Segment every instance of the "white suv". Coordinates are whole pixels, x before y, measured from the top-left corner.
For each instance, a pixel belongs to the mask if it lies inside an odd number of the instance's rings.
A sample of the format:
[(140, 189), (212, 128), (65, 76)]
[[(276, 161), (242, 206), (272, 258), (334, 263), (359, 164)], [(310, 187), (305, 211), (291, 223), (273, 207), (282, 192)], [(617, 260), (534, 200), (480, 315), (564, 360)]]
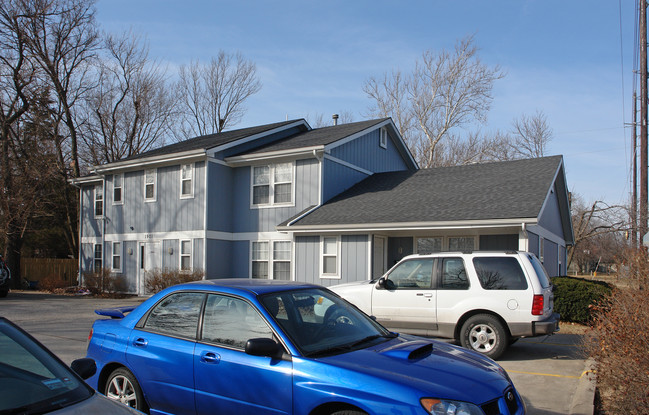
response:
[(553, 295), (551, 283), (542, 265), (534, 255), (526, 252), (503, 251), (499, 252), (443, 252), (426, 255), (413, 255), (405, 257), (383, 276), (378, 279), (334, 286), (329, 288), (352, 303), (390, 329), (398, 332), (455, 339), (465, 347), (475, 350), (495, 359), (501, 355), (507, 347), (521, 337), (545, 335), (558, 331), (559, 314), (553, 312)]

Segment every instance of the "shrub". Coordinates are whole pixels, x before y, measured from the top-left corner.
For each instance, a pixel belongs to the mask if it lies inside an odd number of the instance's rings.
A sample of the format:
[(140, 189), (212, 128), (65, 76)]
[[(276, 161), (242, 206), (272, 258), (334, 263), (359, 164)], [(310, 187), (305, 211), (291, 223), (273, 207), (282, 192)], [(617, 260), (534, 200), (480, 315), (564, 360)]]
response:
[(60, 289), (68, 286), (68, 282), (62, 279), (60, 279), (54, 276), (50, 276), (43, 279), (38, 282), (38, 288), (44, 291), (53, 292), (58, 289)]
[(195, 270), (190, 273), (176, 269), (164, 268), (166, 269), (157, 269), (147, 272), (147, 275), (145, 279), (145, 288), (148, 293), (154, 294), (168, 287), (179, 284), (203, 279), (205, 273), (201, 270)]
[(591, 312), (592, 306), (598, 303), (603, 299), (609, 296), (611, 292), (611, 288), (607, 282), (587, 280), (579, 278), (569, 277), (555, 277), (551, 279), (554, 286), (554, 311), (560, 313), (562, 321), (584, 324), (591, 322)]
[(127, 291), (127, 286), (125, 278), (111, 273), (110, 269), (106, 268), (103, 268), (97, 272), (89, 272), (84, 274), (84, 285), (92, 295), (99, 295), (111, 293), (119, 293)]
[(626, 284), (613, 290), (612, 294), (593, 309), (593, 331), (585, 340), (585, 345), (590, 355), (598, 363), (597, 372), (598, 390), (600, 394), (600, 404), (604, 413), (622, 413), (645, 414), (649, 413), (649, 354), (647, 350), (646, 330), (649, 319), (649, 292), (648, 288), (649, 276), (647, 272), (649, 258), (645, 250), (630, 250), (620, 262), (618, 269), (623, 270), (618, 279), (626, 280)]

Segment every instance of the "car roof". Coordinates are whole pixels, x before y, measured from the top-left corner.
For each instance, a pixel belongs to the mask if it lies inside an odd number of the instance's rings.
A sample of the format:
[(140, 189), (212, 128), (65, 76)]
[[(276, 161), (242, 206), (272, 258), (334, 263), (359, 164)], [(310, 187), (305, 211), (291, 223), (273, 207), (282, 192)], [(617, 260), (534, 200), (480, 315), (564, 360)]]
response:
[(302, 282), (243, 278), (228, 278), (224, 279), (203, 280), (187, 283), (175, 286), (176, 289), (189, 289), (193, 290), (197, 289), (216, 290), (220, 288), (226, 289), (230, 292), (239, 291), (243, 291), (259, 295), (274, 292), (310, 288), (322, 288), (321, 286), (314, 284)]

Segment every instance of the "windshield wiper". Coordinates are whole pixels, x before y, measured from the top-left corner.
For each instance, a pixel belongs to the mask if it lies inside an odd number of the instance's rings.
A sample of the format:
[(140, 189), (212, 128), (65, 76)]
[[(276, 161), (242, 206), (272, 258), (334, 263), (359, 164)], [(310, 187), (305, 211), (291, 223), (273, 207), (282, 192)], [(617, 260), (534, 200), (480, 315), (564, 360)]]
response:
[(324, 356), (353, 350), (357, 348), (361, 345), (372, 341), (376, 339), (381, 338), (391, 339), (397, 337), (398, 335), (394, 333), (389, 333), (385, 334), (379, 334), (371, 335), (357, 341), (351, 343), (335, 346), (328, 348), (311, 352), (305, 354), (305, 357), (311, 357)]
[(354, 348), (379, 338), (383, 338), (390, 339), (397, 337), (397, 335), (393, 333), (389, 333), (387, 334), (379, 334), (368, 336), (355, 342), (350, 345), (350, 348)]

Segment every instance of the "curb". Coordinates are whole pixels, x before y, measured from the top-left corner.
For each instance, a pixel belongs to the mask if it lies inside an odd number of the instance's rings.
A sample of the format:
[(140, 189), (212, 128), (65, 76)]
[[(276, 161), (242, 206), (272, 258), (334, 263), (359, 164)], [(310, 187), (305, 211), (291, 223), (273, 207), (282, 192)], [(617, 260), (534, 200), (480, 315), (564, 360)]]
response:
[(596, 364), (594, 359), (590, 358), (586, 361), (584, 371), (581, 376), (570, 406), (569, 414), (574, 415), (593, 415), (594, 411), (594, 405), (596, 385)]

